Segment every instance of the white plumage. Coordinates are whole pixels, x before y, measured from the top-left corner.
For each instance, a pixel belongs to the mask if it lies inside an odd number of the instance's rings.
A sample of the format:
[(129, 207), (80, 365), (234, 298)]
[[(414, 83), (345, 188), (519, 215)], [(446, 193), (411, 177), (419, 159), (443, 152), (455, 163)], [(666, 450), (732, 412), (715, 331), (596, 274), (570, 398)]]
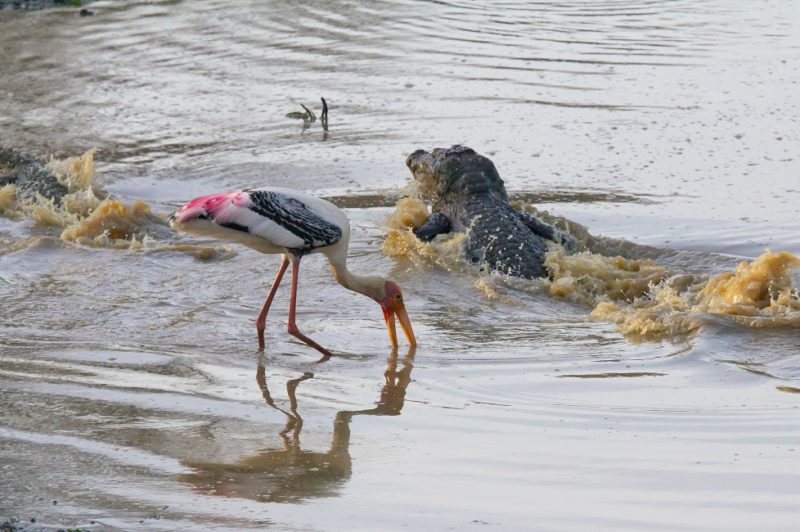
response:
[(190, 201), (170, 216), (171, 226), (180, 231), (195, 235), (217, 238), (236, 242), (263, 253), (283, 255), (283, 261), (260, 314), (256, 321), (260, 348), (264, 348), (264, 333), (266, 316), (278, 286), (289, 263), (293, 265), (288, 329), (290, 333), (329, 357), (330, 352), (297, 330), (295, 319), (297, 280), (300, 260), (306, 254), (321, 252), (329, 259), (332, 272), (337, 281), (348, 289), (361, 293), (377, 301), (382, 307), (393, 346), (398, 346), (394, 319), (396, 314), (411, 345), (416, 343), (410, 321), (405, 310), (400, 288), (394, 283), (376, 276), (360, 276), (352, 274), (346, 267), (347, 249), (350, 231), (349, 222), (344, 213), (328, 201), (294, 190), (275, 187), (265, 187), (203, 196)]
[[(286, 217), (279, 214), (294, 214), (296, 218), (302, 218), (304, 211), (312, 213), (322, 221), (338, 228), (341, 233), (340, 239), (349, 239), (349, 221), (342, 211), (328, 201), (294, 190), (275, 187), (264, 187), (220, 194), (214, 194), (194, 199), (177, 211), (171, 218), (172, 225), (177, 229), (200, 236), (211, 236), (239, 242), (245, 245), (266, 253), (282, 253), (284, 249), (303, 249), (305, 253), (313, 252), (332, 243), (313, 239), (309, 247), (301, 236), (286, 227)], [(267, 200), (277, 215), (270, 218), (264, 214), (264, 209), (254, 210), (260, 204), (265, 204)], [(262, 198), (261, 202), (254, 201), (254, 198)]]

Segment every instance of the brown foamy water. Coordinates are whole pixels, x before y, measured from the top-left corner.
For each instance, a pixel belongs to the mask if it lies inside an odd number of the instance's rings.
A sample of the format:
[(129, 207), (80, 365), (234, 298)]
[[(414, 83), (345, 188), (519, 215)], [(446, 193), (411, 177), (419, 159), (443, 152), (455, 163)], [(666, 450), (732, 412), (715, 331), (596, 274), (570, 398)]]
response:
[[(672, 272), (652, 259), (632, 259), (611, 254), (624, 247), (626, 243), (595, 238), (577, 224), (546, 217), (550, 221), (556, 221), (561, 229), (572, 230), (582, 251), (570, 255), (560, 246), (552, 245), (544, 263), (551, 277), (538, 281), (528, 281), (532, 285), (541, 285), (552, 295), (594, 307), (590, 316), (615, 322), (620, 331), (635, 339), (658, 340), (695, 331), (702, 325), (703, 317), (710, 314), (725, 316), (741, 326), (758, 328), (781, 327), (800, 328), (800, 257), (788, 252), (766, 252), (754, 260), (740, 262), (735, 271), (720, 273), (709, 279), (709, 275)], [(412, 197), (400, 199), (388, 223), (389, 231), (381, 249), (387, 256), (410, 259), (422, 265), (437, 265), (450, 272), (471, 269), (462, 254), (464, 234), (455, 233), (438, 236), (430, 242), (419, 241), (411, 230), (427, 220), (429, 210), (422, 200)], [(497, 292), (484, 274), (475, 284), (490, 299), (498, 299)], [(472, 268), (476, 274), (491, 273), (482, 269)], [(629, 253), (634, 253), (635, 246), (629, 245)], [(517, 287), (527, 281), (516, 280)]]
[[(0, 145), (24, 151), (51, 165), (69, 195), (61, 204), (27, 196), (10, 184), (0, 189), (0, 515), (55, 528), (190, 530), (334, 530), (591, 529), (792, 530), (796, 525), (800, 333), (798, 323), (798, 171), (797, 34), (800, 12), (790, 0), (755, 4), (714, 1), (486, 4), (401, 2), (347, 3), (211, 2), (92, 2), (90, 18), (66, 7), (34, 12), (0, 12)], [(180, 237), (165, 222), (177, 205), (202, 194), (260, 185), (289, 186), (330, 198), (343, 207), (352, 222), (350, 268), (391, 277), (402, 286), (419, 345), (415, 352), (391, 352), (378, 305), (335, 285), (321, 256), (303, 260), (298, 317), (301, 330), (339, 355), (325, 362), (286, 333), (288, 289), (281, 287), (267, 323), (267, 353), (258, 357), (254, 321), (279, 261), (226, 243)], [(460, 255), (463, 236), (446, 234), (424, 245), (407, 229), (424, 221), (429, 208), (414, 199), (405, 159), (410, 152), (457, 143), (467, 144), (493, 159), (516, 205), (571, 231), (580, 242), (578, 255), (549, 252), (551, 280), (523, 281), (475, 270)], [(329, 103), (329, 129), (286, 116), (307, 106), (320, 116), (320, 96)]]
[(93, 148), (82, 155), (61, 160), (53, 159), (47, 164), (59, 182), (67, 187), (68, 193), (58, 200), (37, 195), (32, 197), (20, 196), (14, 184), (5, 185), (0, 191), (0, 214), (13, 220), (30, 219), (38, 226), (62, 229), (59, 236), (61, 240), (95, 247), (155, 251), (173, 251), (184, 252), (202, 260), (231, 257), (233, 253), (228, 246), (169, 242), (165, 243), (158, 241), (166, 234), (173, 240), (171, 233), (166, 229), (163, 217), (156, 216), (146, 202), (137, 199), (128, 205), (119, 200), (108, 198), (94, 172), (94, 154), (97, 150)]

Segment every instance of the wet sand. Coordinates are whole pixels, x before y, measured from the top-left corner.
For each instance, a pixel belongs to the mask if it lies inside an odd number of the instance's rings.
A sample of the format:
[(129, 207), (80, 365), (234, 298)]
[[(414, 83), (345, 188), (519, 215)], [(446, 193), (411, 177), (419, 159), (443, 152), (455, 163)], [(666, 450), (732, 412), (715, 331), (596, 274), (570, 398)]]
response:
[[(569, 530), (588, 529), (792, 530), (797, 523), (800, 377), (797, 308), (798, 203), (797, 8), (792, 2), (623, 2), (536, 4), (384, 3), (112, 2), (93, 2), (94, 17), (79, 17), (75, 8), (0, 13), (0, 145), (26, 151), (60, 172), (73, 197), (65, 206), (23, 201), (11, 187), (0, 191), (0, 299), (0, 512), (32, 530), (58, 526), (94, 529), (457, 530), (475, 528)], [(337, 354), (326, 362), (285, 332), (288, 289), (280, 290), (268, 322), (266, 354), (259, 356), (253, 322), (280, 261), (231, 244), (182, 237), (170, 231), (165, 217), (184, 201), (201, 194), (260, 185), (290, 186), (327, 197), (345, 209), (352, 222), (351, 269), (389, 276), (402, 285), (420, 346), (391, 352), (378, 305), (335, 285), (321, 256), (304, 261), (298, 319), (302, 330)], [(525, 282), (477, 272), (459, 259), (458, 236), (423, 245), (410, 239), (406, 228), (422, 217), (404, 161), (409, 152), (463, 142), (493, 159), (516, 205), (585, 228), (583, 255), (550, 255), (553, 281)], [(304, 104), (319, 114), (321, 95), (330, 105), (329, 129), (286, 116)]]

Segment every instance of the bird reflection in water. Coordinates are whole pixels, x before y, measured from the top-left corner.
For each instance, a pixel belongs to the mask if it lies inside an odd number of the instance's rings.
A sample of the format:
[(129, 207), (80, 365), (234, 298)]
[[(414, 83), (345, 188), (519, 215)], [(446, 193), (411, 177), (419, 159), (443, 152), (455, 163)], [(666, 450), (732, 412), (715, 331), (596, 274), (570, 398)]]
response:
[(296, 390), (303, 381), (314, 378), (310, 371), (285, 383), (290, 406), (288, 410), (277, 405), (270, 394), (264, 364), (259, 362), (256, 379), (267, 404), (287, 416), (287, 423), (279, 434), (283, 442), (282, 448), (268, 449), (232, 464), (191, 462), (186, 460), (183, 464), (194, 469), (192, 473), (179, 475), (177, 480), (192, 485), (194, 490), (205, 494), (253, 499), (262, 502), (297, 502), (311, 498), (336, 496), (339, 488), (351, 477), (352, 463), (349, 450), (350, 438), (350, 421), (356, 415), (383, 416), (395, 416), (401, 413), (413, 366), (414, 352), (413, 346), (401, 361), (395, 348), (390, 355), (385, 373), (385, 382), (376, 406), (368, 409), (338, 411), (334, 419), (330, 449), (324, 452), (304, 450), (299, 439), (304, 422), (298, 411)]

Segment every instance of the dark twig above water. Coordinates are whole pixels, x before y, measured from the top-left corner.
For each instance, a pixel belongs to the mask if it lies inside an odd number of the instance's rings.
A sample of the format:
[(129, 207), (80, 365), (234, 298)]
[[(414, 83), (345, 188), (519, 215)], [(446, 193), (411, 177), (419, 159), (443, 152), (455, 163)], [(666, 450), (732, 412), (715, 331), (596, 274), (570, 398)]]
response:
[(324, 131), (328, 131), (328, 108), (327, 103), (324, 97), (321, 97), (323, 107), (321, 115), (321, 120), (322, 126)]
[(288, 113), (285, 115), (289, 118), (298, 119), (303, 119), (304, 123), (308, 124), (316, 120), (316, 115), (311, 111), (304, 105), (300, 104), (304, 111), (302, 112), (297, 111)]
[(306, 115), (307, 118), (303, 118), (309, 122), (314, 122), (316, 119), (316, 115), (309, 109), (304, 105), (302, 103), (301, 105), (305, 111)]
[[(303, 112), (295, 111), (287, 113), (286, 117), (294, 119), (303, 119), (303, 129), (307, 129), (312, 123), (316, 121), (317, 116), (313, 111), (303, 104), (299, 104), (303, 108)], [(322, 129), (326, 132), (328, 131), (328, 106), (325, 98), (321, 98), (322, 105), (321, 118)]]

